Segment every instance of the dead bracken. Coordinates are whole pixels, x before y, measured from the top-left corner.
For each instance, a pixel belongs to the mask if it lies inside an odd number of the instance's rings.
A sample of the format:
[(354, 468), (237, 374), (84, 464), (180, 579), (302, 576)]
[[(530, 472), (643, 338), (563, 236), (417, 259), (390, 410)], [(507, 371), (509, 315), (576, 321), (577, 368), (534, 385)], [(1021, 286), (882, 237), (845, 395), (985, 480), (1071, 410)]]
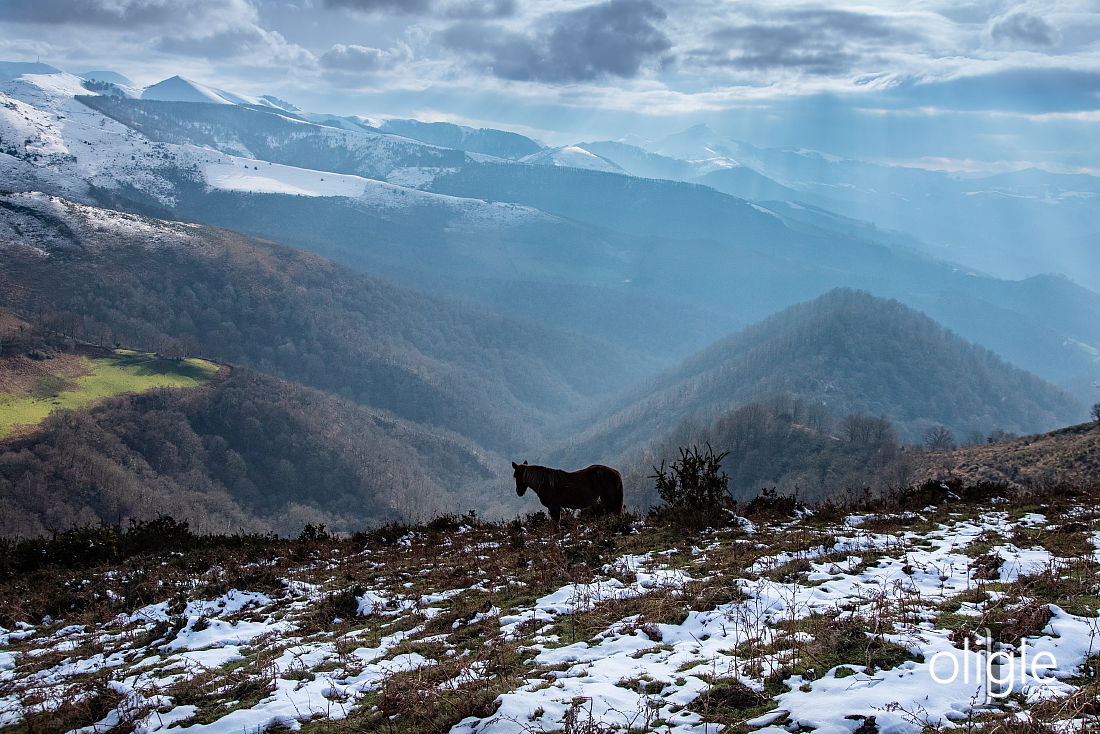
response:
[[(115, 540), (128, 550), (83, 564), (58, 537), (55, 546), (39, 543), (37, 564), (7, 547), (0, 590), (0, 726), (13, 732), (147, 732), (203, 726), (204, 733), (298, 729), (314, 732), (654, 732), (843, 730), (874, 731), (1001, 731), (1096, 725), (1096, 651), (1100, 516), (1096, 492), (1055, 490), (1016, 494), (994, 510), (958, 486), (926, 505), (931, 489), (872, 501), (874, 506), (798, 508), (798, 518), (756, 504), (757, 515), (732, 515), (716, 527), (670, 529), (660, 518), (567, 519), (558, 535), (539, 514), (500, 524), (470, 514), (341, 538), (314, 526), (295, 540), (203, 538), (162, 520), (165, 546), (157, 547), (141, 525)], [(981, 678), (934, 684), (930, 660), (984, 648), (1011, 656), (1024, 646), (1055, 656), (1053, 672), (1012, 680), (1019, 694), (983, 703)], [(1058, 544), (1041, 544), (1051, 517), (1061, 520)]]

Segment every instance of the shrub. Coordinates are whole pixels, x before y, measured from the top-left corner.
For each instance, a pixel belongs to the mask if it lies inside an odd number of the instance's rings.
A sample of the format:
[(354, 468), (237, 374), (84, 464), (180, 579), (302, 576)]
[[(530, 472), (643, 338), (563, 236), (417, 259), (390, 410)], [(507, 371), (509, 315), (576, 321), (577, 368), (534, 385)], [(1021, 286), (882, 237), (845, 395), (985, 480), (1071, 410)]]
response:
[(324, 523), (317, 524), (307, 523), (299, 535), (297, 540), (304, 543), (314, 543), (331, 539), (333, 537)]
[(744, 514), (750, 517), (792, 517), (798, 509), (804, 507), (795, 495), (779, 494), (776, 488), (762, 488), (759, 494), (745, 505)]
[(729, 452), (715, 454), (708, 442), (702, 452), (694, 445), (689, 448), (679, 447), (680, 459), (672, 462), (667, 469), (663, 460), (659, 468), (653, 466), (654, 474), (649, 477), (655, 479), (658, 495), (668, 506), (691, 509), (706, 509), (724, 506), (732, 501), (728, 488), (729, 478), (721, 469), (721, 461)]

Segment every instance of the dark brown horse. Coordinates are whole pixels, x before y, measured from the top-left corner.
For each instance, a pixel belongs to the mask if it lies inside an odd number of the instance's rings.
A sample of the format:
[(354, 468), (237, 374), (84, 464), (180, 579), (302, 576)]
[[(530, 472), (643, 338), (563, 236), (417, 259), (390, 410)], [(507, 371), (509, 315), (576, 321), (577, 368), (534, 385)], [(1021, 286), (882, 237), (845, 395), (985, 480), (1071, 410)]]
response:
[(559, 523), (561, 508), (582, 509), (600, 503), (605, 512), (617, 514), (623, 512), (623, 486), (620, 473), (611, 467), (600, 465), (594, 465), (572, 472), (535, 465), (530, 465), (525, 461), (522, 465), (512, 462), (517, 495), (523, 496), (528, 487), (534, 491), (543, 505), (547, 507), (554, 524)]

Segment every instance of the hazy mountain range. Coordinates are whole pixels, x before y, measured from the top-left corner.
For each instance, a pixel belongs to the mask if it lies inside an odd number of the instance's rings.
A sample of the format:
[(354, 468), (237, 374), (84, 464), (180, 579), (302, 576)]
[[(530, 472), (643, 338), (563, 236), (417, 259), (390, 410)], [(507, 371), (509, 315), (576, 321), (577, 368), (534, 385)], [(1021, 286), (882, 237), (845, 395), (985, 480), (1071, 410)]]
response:
[[(377, 520), (411, 511), (393, 488), (402, 482), (433, 487), (426, 493), (507, 513), (515, 502), (483, 491), (520, 451), (576, 464), (633, 455), (712, 424), (744, 404), (786, 394), (841, 420), (852, 413), (885, 418), (907, 442), (935, 424), (963, 433), (1036, 432), (1084, 419), (1100, 372), (1100, 294), (1085, 287), (1100, 270), (1079, 245), (1092, 237), (1100, 186), (1095, 178), (1024, 171), (979, 179), (798, 151), (758, 148), (696, 127), (661, 141), (603, 141), (551, 147), (512, 132), (439, 123), (314, 114), (272, 97), (246, 97), (175, 76), (141, 90), (113, 71), (74, 75), (36, 65), (0, 64), (0, 188), (0, 303), (43, 328), (141, 349), (187, 351), (261, 373), (231, 382), (256, 410), (276, 394), (290, 433), (333, 422), (358, 438), (333, 445), (360, 514)], [(169, 410), (203, 443), (241, 442), (243, 427), (211, 424), (204, 406), (228, 389), (223, 384), (183, 404), (126, 402), (92, 411), (92, 422), (142, 456), (150, 476), (170, 487), (186, 470), (157, 464), (133, 440), (132, 411)], [(351, 524), (319, 493), (295, 499), (289, 489), (263, 508), (219, 472), (220, 448), (194, 467), (200, 487), (239, 517), (262, 516), (261, 529), (294, 501), (309, 509), (294, 514)], [(352, 470), (374, 442), (390, 467), (405, 450), (416, 471)], [(319, 448), (287, 456), (295, 477), (309, 476)], [(38, 440), (75, 446), (64, 421), (55, 421)], [(33, 470), (4, 478), (24, 493)], [(254, 487), (273, 476), (267, 469), (248, 480)]]

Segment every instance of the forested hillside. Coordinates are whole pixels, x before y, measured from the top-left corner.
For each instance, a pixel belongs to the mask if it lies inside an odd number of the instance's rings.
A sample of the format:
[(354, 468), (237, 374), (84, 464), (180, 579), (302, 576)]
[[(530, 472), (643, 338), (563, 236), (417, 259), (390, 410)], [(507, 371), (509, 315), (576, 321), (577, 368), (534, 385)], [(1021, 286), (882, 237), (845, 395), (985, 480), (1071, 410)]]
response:
[(727, 411), (764, 396), (791, 395), (810, 401), (838, 419), (853, 413), (883, 417), (896, 426), (903, 441), (918, 442), (927, 428), (943, 424), (963, 436), (975, 431), (984, 435), (996, 429), (1019, 433), (1046, 430), (1084, 418), (1085, 408), (1055, 387), (1000, 360), (990, 352), (966, 342), (932, 320), (896, 302), (879, 299), (862, 292), (840, 289), (782, 312), (713, 345), (605, 407), (590, 427), (558, 454), (564, 460), (575, 460), (582, 456), (615, 457), (651, 441), (689, 418), (704, 427)]
[(478, 494), (504, 461), (491, 459), (471, 442), (445, 430), (425, 428), (337, 397), (244, 369), (236, 369), (229, 377), (205, 387), (188, 390), (161, 389), (111, 399), (88, 411), (61, 411), (48, 418), (29, 436), (0, 442), (0, 537), (41, 535), (75, 526), (170, 515), (201, 532), (269, 532), (296, 534), (308, 523), (323, 523), (333, 530), (351, 532), (398, 518), (415, 518), (466, 507), (476, 480)]
[(38, 194), (0, 196), (0, 231), (6, 267), (0, 271), (0, 303), (71, 336), (168, 353), (193, 353), (254, 368), (392, 412), (408, 420), (451, 428), (491, 449), (510, 450), (525, 444), (550, 422), (624, 386), (636, 375), (633, 366), (605, 343), (506, 318), (481, 309), (416, 292), (352, 272), (316, 256), (222, 230), (160, 221), (93, 208)]
[(705, 425), (689, 419), (641, 448), (628, 453), (620, 459), (632, 504), (643, 509), (660, 503), (652, 477), (654, 467), (679, 458), (679, 447), (710, 446), (714, 452), (726, 454), (721, 467), (730, 479), (728, 488), (733, 498), (741, 502), (753, 498), (764, 489), (810, 501), (857, 496), (864, 488), (885, 491), (908, 486), (915, 473), (920, 448), (901, 444), (895, 429), (885, 418), (854, 414), (837, 419), (818, 403), (785, 396), (775, 396), (732, 409)]

